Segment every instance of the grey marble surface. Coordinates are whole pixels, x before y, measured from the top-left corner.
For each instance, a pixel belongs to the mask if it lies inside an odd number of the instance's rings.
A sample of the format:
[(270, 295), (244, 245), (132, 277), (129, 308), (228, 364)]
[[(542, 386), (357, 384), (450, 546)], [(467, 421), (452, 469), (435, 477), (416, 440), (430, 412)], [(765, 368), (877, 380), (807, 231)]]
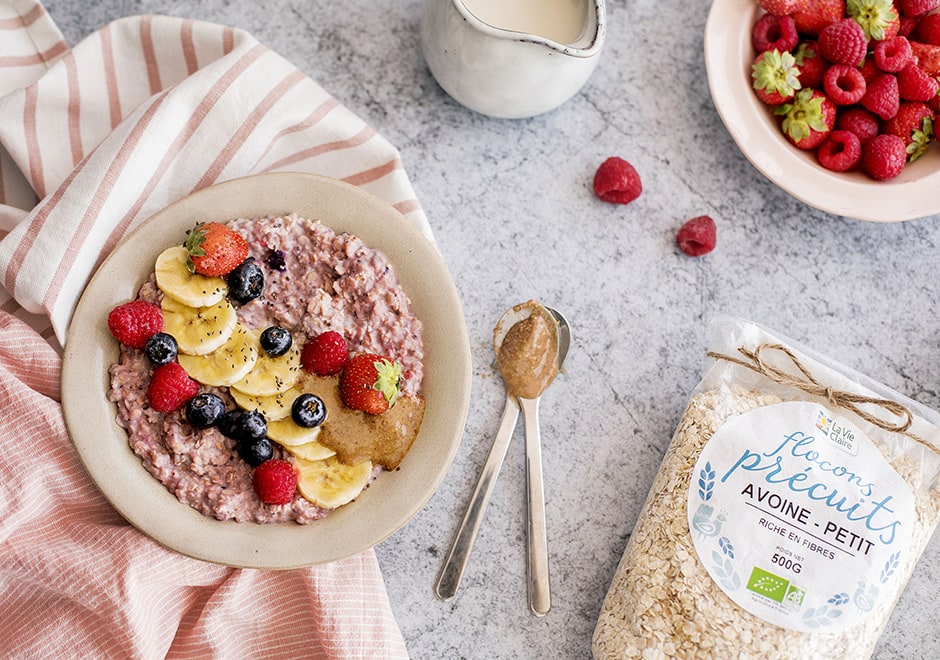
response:
[[(493, 120), (466, 110), (441, 92), (422, 61), (418, 35), (422, 0), (377, 3), (373, 0), (139, 0), (47, 0), (46, 7), (72, 44), (110, 20), (133, 14), (160, 13), (197, 18), (244, 28), (297, 65), (398, 147), (463, 300), (472, 346), (474, 372), (470, 414), (458, 454), (440, 490), (410, 524), (376, 548), (395, 614), (414, 658), (583, 658), (589, 656), (591, 636), (604, 595), (683, 407), (702, 373), (708, 320), (717, 312), (745, 316), (788, 334), (931, 407), (940, 408), (940, 329), (934, 307), (940, 295), (937, 262), (940, 216), (893, 224), (868, 223), (827, 215), (788, 196), (758, 173), (741, 154), (722, 125), (709, 97), (702, 51), (709, 2), (608, 1), (609, 38), (597, 71), (580, 94), (550, 114), (527, 120)], [(447, 604), (434, 599), (433, 583), (499, 421), (504, 393), (490, 347), (492, 327), (504, 307), (534, 297), (563, 311), (574, 324), (575, 340), (565, 372), (543, 398), (542, 423), (554, 608), (546, 618), (532, 617), (526, 608), (524, 480), (521, 425), (514, 439), (458, 596)], [(930, 544), (883, 634), (876, 658), (940, 657), (937, 589), (940, 585), (940, 539)], [(627, 207), (608, 205), (593, 198), (591, 180), (596, 166), (610, 154), (630, 159), (643, 177), (644, 195)], [(718, 222), (719, 247), (705, 258), (690, 259), (675, 249), (674, 232), (685, 219), (707, 213)]]

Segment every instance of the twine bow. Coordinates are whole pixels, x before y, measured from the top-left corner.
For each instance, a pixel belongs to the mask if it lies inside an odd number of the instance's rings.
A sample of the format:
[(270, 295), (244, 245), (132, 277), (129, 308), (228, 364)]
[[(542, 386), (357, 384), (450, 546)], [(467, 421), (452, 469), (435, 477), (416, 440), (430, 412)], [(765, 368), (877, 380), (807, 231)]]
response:
[[(913, 415), (907, 407), (893, 400), (875, 397), (871, 397), (834, 389), (819, 382), (802, 363), (793, 352), (784, 345), (764, 343), (757, 346), (753, 351), (744, 347), (739, 347), (738, 351), (745, 359), (714, 352), (707, 352), (708, 357), (725, 360), (747, 368), (767, 377), (779, 384), (797, 388), (809, 394), (824, 398), (834, 406), (848, 410), (870, 423), (889, 432), (907, 433), (913, 421)], [(764, 351), (779, 351), (787, 357), (799, 373), (776, 367), (761, 356)], [(902, 419), (897, 424), (863, 410), (862, 405), (878, 407), (890, 415)]]

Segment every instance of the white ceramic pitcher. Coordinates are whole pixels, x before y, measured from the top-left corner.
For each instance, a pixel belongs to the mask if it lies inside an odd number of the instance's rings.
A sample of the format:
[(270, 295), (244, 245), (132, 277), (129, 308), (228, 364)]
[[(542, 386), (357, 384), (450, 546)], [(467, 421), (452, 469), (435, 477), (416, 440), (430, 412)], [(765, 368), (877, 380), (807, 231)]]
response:
[(426, 0), (421, 25), (421, 39), (424, 56), (431, 72), (442, 88), (457, 101), (475, 111), (498, 118), (520, 118), (534, 116), (556, 108), (574, 95), (589, 78), (597, 64), (605, 39), (606, 29), (605, 0), (583, 0), (582, 20), (569, 43), (561, 43), (545, 36), (508, 29), (484, 22), (467, 7), (475, 4), (470, 0)]

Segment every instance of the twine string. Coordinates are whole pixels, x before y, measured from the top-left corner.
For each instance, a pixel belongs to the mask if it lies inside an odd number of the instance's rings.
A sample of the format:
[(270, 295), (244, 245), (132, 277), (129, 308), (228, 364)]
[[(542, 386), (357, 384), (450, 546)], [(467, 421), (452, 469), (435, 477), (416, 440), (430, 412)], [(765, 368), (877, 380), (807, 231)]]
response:
[[(713, 358), (728, 361), (747, 368), (772, 380), (778, 384), (797, 388), (809, 394), (826, 399), (832, 406), (848, 410), (871, 424), (890, 432), (907, 433), (913, 421), (913, 415), (905, 405), (889, 399), (867, 396), (840, 390), (821, 384), (791, 350), (782, 344), (771, 344), (766, 343), (758, 345), (754, 351), (744, 347), (737, 348), (743, 358), (710, 351), (707, 355)], [(795, 371), (778, 367), (770, 363), (762, 354), (766, 351), (774, 351), (784, 354), (789, 360)], [(870, 413), (861, 406), (868, 406), (879, 408), (893, 418), (899, 418), (900, 422), (893, 422), (883, 416)]]

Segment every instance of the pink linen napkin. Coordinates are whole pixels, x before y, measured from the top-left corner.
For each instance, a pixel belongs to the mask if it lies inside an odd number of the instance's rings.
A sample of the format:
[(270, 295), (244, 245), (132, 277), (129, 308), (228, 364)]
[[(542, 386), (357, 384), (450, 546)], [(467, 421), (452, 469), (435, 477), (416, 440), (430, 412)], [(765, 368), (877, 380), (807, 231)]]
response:
[(431, 238), (431, 232), (395, 148), (303, 73), (242, 30), (158, 15), (118, 19), (69, 49), (44, 7), (33, 0), (0, 0), (0, 447), (0, 657), (408, 657), (373, 551), (331, 564), (292, 571), (239, 570), (194, 560), (163, 548), (128, 525), (101, 496), (84, 471), (66, 433), (59, 402), (60, 359), (57, 345), (65, 342), (71, 315), (83, 288), (104, 257), (131, 229), (171, 201), (216, 182), (260, 172), (291, 170), (324, 174), (359, 185), (394, 205)]

